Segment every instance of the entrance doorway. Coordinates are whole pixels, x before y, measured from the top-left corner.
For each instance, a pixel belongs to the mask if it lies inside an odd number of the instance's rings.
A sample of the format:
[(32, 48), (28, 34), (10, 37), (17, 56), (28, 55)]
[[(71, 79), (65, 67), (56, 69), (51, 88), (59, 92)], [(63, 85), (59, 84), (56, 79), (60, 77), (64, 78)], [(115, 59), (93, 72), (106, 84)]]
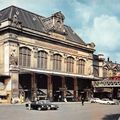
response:
[(42, 99), (42, 100), (47, 98), (47, 76), (43, 74), (36, 74), (36, 89), (37, 97), (38, 99)]
[(22, 93), (24, 96), (25, 100), (30, 100), (31, 98), (31, 74), (20, 74), (19, 77), (19, 90), (20, 92), (18, 93)]
[(57, 101), (56, 102), (64, 100), (63, 99), (63, 91), (60, 90), (61, 87), (62, 89), (62, 81), (61, 77), (57, 76), (52, 76), (53, 90), (53, 101)]
[(70, 77), (66, 77), (66, 79), (65, 79), (67, 91), (66, 92), (66, 97), (67, 101), (71, 101), (69, 102), (74, 101), (74, 79)]

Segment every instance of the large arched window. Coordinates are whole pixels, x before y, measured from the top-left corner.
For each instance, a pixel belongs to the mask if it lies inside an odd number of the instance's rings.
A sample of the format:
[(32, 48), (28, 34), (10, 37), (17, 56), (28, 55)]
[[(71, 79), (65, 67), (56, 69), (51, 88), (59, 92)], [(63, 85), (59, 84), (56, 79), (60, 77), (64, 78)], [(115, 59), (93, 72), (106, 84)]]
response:
[(53, 70), (60, 71), (61, 69), (62, 56), (59, 54), (54, 54), (53, 57)]
[(74, 58), (72, 57), (67, 57), (67, 62), (66, 60), (67, 66), (67, 72), (73, 72), (74, 64)]
[(83, 75), (84, 73), (85, 75), (85, 60), (81, 59), (79, 59), (78, 62), (78, 73)]
[(47, 68), (47, 52), (43, 51), (39, 51), (38, 54), (38, 68), (45, 69)]
[(20, 47), (19, 54), (19, 65), (21, 66), (30, 67), (31, 59), (31, 50), (30, 49), (26, 47), (22, 47), (21, 49)]

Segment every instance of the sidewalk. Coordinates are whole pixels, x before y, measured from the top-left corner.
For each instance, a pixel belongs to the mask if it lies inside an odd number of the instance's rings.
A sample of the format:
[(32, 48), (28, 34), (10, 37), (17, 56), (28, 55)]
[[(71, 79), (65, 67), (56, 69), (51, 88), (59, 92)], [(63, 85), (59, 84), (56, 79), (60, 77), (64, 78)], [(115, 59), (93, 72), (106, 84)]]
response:
[[(60, 105), (65, 104), (81, 104), (81, 102), (51, 102), (51, 103)], [(1, 103), (0, 105), (24, 105), (28, 102), (23, 102), (25, 103), (17, 103), (13, 104), (9, 103)], [(85, 102), (85, 104), (89, 103), (91, 102)]]

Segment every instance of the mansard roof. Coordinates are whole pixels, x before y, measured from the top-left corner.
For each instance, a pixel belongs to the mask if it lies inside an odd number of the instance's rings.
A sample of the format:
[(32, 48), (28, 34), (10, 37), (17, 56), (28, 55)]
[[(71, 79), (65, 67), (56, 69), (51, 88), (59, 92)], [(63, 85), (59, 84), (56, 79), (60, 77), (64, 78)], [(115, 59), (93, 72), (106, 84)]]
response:
[[(41, 32), (46, 33), (49, 31), (46, 28), (44, 20), (49, 18), (44, 17), (28, 11), (14, 6), (9, 6), (11, 7), (8, 7), (0, 11), (0, 22), (8, 20), (11, 20), (16, 22), (17, 19), (19, 23), (21, 23), (23, 28), (26, 28)], [(86, 46), (86, 43), (72, 30), (70, 26), (63, 25), (65, 34), (63, 35), (66, 35), (67, 40), (77, 43), (81, 44)], [(63, 18), (62, 21), (64, 18), (64, 17), (61, 13), (57, 12), (57, 14)]]
[(41, 16), (38, 15), (31, 12), (29, 12), (20, 8), (13, 6), (11, 6), (7, 8), (0, 11), (0, 21), (4, 21), (8, 19), (12, 20), (16, 14), (17, 18), (18, 16), (18, 20), (22, 23), (22, 26), (30, 29), (36, 30), (42, 32), (44, 32), (44, 26), (41, 20)]

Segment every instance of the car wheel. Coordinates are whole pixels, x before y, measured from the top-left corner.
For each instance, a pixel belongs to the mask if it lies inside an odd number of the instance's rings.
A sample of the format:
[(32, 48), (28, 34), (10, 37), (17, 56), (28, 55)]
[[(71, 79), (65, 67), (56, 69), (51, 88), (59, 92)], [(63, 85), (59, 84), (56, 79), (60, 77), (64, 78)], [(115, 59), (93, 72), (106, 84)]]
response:
[(41, 107), (38, 107), (39, 112), (41, 109)]
[(47, 109), (50, 110), (51, 108), (52, 107), (48, 106)]

